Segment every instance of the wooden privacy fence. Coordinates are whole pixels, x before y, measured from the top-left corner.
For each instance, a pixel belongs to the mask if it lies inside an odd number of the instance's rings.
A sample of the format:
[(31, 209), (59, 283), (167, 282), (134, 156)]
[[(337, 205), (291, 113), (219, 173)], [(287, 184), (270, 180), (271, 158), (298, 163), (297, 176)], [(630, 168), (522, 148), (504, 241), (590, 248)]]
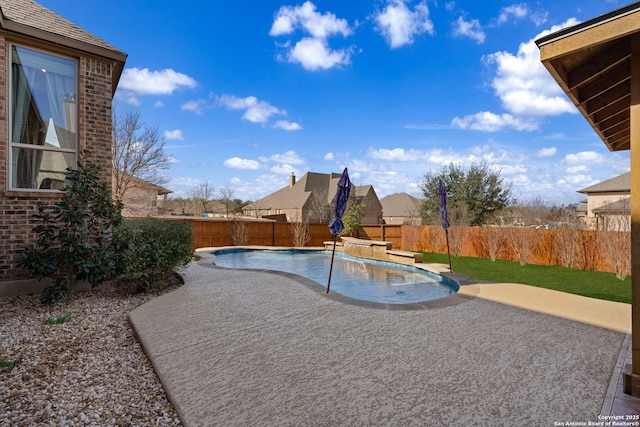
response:
[[(623, 273), (630, 268), (626, 264), (630, 257), (630, 233), (581, 230), (549, 229), (536, 229), (524, 227), (453, 227), (449, 228), (449, 240), (452, 257), (465, 256), (510, 260), (543, 265), (560, 265), (580, 269)], [(234, 246), (234, 236), (239, 236), (238, 223), (242, 224), (246, 245), (294, 247), (294, 228), (291, 223), (256, 221), (242, 221), (187, 217), (171, 217), (172, 220), (187, 221), (192, 225), (195, 248), (229, 246)], [(392, 242), (394, 249), (422, 252), (446, 253), (446, 242), (444, 230), (438, 226), (378, 225), (362, 225), (354, 237)], [(333, 239), (326, 224), (308, 224), (309, 240), (305, 246), (323, 246), (324, 242)]]
[[(293, 246), (294, 239), (292, 223), (285, 223), (261, 221), (247, 221), (225, 220), (190, 217), (172, 217), (168, 219), (189, 222), (192, 226), (195, 248), (229, 246), (234, 246), (234, 236), (238, 238), (241, 233), (247, 240), (243, 243), (247, 245), (272, 246)], [(305, 246), (323, 246), (323, 242), (333, 239), (327, 224), (308, 224), (310, 239)]]

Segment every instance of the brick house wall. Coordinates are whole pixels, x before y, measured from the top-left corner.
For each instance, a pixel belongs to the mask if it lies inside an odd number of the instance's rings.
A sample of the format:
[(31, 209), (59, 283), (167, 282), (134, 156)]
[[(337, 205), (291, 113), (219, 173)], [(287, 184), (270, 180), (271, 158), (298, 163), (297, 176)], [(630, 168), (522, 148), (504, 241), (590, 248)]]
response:
[(75, 58), (78, 64), (78, 90), (77, 94), (78, 132), (78, 160), (88, 159), (101, 167), (101, 178), (110, 188), (112, 177), (111, 169), (112, 165), (111, 139), (112, 135), (112, 103), (114, 79), (118, 79), (119, 75), (114, 77), (115, 67), (113, 60), (86, 55), (75, 50), (68, 50), (18, 38), (7, 39), (6, 35), (0, 33), (0, 222), (0, 284), (13, 283), (27, 279), (25, 271), (16, 265), (16, 259), (19, 253), (36, 241), (32, 229), (35, 223), (31, 218), (37, 211), (38, 202), (53, 203), (60, 198), (60, 193), (50, 192), (18, 191), (10, 191), (8, 183), (8, 139), (9, 101), (7, 56), (10, 51), (10, 42), (18, 43), (23, 46), (45, 50)]
[[(112, 158), (111, 147), (112, 103), (111, 87), (112, 77), (112, 65), (93, 58), (81, 58), (79, 62), (79, 88), (78, 101), (79, 123), (79, 160), (88, 159), (101, 167), (101, 177), (110, 187)], [(30, 217), (37, 212), (37, 206), (40, 201), (52, 203), (59, 199), (59, 195), (42, 193), (7, 191), (7, 163), (3, 160), (0, 164), (0, 233), (0, 282), (26, 279), (26, 273), (15, 264), (16, 257), (27, 246), (34, 243), (35, 237), (31, 230), (35, 224)], [(0, 100), (0, 135), (3, 142), (0, 146), (0, 158), (7, 159), (7, 147), (6, 140), (7, 130), (6, 61), (7, 47), (3, 36), (0, 41), (5, 48), (0, 50), (1, 78), (0, 90), (3, 94)]]

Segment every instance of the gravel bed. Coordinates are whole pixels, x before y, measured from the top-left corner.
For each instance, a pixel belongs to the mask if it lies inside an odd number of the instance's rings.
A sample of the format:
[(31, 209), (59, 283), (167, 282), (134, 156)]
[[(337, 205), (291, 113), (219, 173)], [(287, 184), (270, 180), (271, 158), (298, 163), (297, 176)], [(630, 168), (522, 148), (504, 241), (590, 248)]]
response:
[[(149, 361), (135, 337), (127, 318), (129, 311), (163, 292), (140, 295), (122, 295), (114, 291), (95, 290), (74, 293), (71, 299), (50, 307), (41, 306), (37, 295), (0, 298), (0, 362), (18, 361), (14, 366), (0, 368), (0, 426), (179, 426), (181, 423)], [(70, 320), (59, 324), (45, 324), (45, 319), (66, 316), (70, 312)]]

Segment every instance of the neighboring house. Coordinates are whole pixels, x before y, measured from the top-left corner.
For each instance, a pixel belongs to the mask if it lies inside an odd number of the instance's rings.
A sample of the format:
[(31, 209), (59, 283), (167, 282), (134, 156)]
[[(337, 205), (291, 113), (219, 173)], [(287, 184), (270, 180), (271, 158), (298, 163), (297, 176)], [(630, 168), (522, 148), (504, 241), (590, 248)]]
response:
[[(167, 197), (172, 191), (151, 183), (145, 180), (132, 176), (129, 188), (124, 193), (122, 215), (126, 217), (146, 217), (164, 214), (161, 210), (167, 203)], [(158, 203), (160, 196), (163, 200)]]
[[(258, 218), (266, 216), (285, 215), (288, 222), (328, 223), (332, 217), (331, 204), (337, 189), (337, 182), (342, 174), (338, 173), (327, 174), (308, 172), (297, 182), (294, 175), (290, 176), (290, 185), (246, 206), (243, 211), (244, 215)], [(363, 216), (361, 220), (361, 224), (379, 224), (382, 219), (382, 207), (374, 189), (371, 185), (354, 187), (352, 195), (356, 197), (361, 204)]]
[(383, 211), (383, 219), (386, 224), (398, 224), (421, 225), (422, 221), (420, 212), (422, 201), (406, 193), (396, 193), (385, 197), (380, 200)]
[(630, 224), (630, 186), (631, 182), (630, 173), (623, 174), (602, 182), (577, 191), (580, 193), (586, 194), (587, 198), (584, 219), (589, 228), (597, 230), (629, 230)]
[(0, 5), (0, 101), (0, 138), (4, 139), (0, 147), (0, 284), (23, 283), (26, 273), (16, 265), (16, 256), (34, 241), (32, 215), (36, 213), (38, 202), (53, 203), (60, 198), (59, 188), (64, 184), (66, 168), (76, 166), (78, 161), (88, 159), (101, 168), (101, 177), (107, 184), (111, 185), (112, 99), (126, 60), (126, 54), (31, 0), (1, 0)]

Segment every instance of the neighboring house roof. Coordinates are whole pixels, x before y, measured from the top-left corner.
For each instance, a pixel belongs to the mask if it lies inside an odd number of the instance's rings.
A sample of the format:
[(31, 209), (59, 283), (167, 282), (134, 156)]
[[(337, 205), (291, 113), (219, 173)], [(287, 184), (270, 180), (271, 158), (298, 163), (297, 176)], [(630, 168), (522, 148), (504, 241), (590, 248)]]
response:
[[(370, 193), (374, 193), (375, 195), (375, 190), (372, 185), (363, 185), (361, 186), (354, 186), (353, 192), (356, 197), (362, 198), (366, 197)], [(331, 198), (332, 200), (335, 193), (336, 190), (337, 192), (337, 180), (333, 180), (335, 181), (334, 189), (334, 193)], [(376, 193), (376, 197), (377, 199), (377, 195)]]
[(606, 193), (617, 192), (630, 193), (630, 182), (631, 184), (630, 172), (627, 172), (618, 176), (583, 189), (577, 191), (580, 193), (586, 194), (593, 193)]
[[(319, 198), (318, 202), (323, 203), (330, 204), (337, 190), (337, 185), (342, 173), (321, 174), (321, 173), (309, 172), (292, 185), (291, 184), (257, 201), (246, 206), (245, 209), (251, 210), (254, 209), (266, 210), (271, 209), (296, 209), (304, 207), (314, 194)], [(359, 197), (365, 197), (369, 192), (374, 191), (372, 185), (366, 185), (362, 186), (354, 186), (354, 194)]]
[(383, 211), (383, 215), (386, 217), (393, 217), (412, 216), (419, 212), (422, 201), (406, 193), (396, 193), (380, 199)]
[(158, 185), (151, 183), (147, 181), (134, 176), (131, 182), (133, 187), (152, 190), (150, 189), (157, 190), (157, 195), (164, 195), (169, 194), (174, 192)]
[(293, 184), (283, 188), (247, 206), (246, 209), (269, 209), (273, 208), (284, 209), (302, 208), (314, 192), (318, 196), (326, 197), (326, 202), (329, 203), (331, 199), (329, 193), (334, 196), (337, 186), (331, 193), (330, 186), (330, 181), (336, 176), (336, 184), (341, 174), (325, 174), (309, 172)]
[[(164, 195), (169, 194), (174, 192), (167, 189), (140, 178), (132, 175), (129, 188), (133, 188), (150, 189), (157, 190), (158, 195)], [(115, 168), (113, 172), (115, 175)]]
[(112, 87), (112, 92), (114, 93), (128, 55), (108, 43), (58, 15), (41, 5), (30, 0), (3, 0), (0, 4), (0, 28), (6, 32), (38, 39), (97, 56), (109, 59), (114, 61), (114, 69)]
[(594, 213), (600, 215), (613, 215), (617, 214), (628, 215), (630, 214), (631, 197), (626, 197), (615, 202), (601, 206), (593, 210)]

